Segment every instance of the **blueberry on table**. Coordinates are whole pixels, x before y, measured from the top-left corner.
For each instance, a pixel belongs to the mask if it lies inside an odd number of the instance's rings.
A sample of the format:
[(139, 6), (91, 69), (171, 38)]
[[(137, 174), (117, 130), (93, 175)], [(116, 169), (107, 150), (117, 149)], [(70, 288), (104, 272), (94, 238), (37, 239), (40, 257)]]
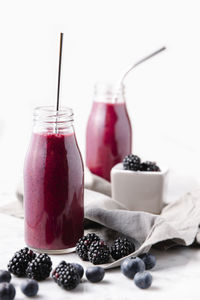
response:
[(6, 270), (0, 270), (0, 283), (3, 282), (8, 282), (8, 284), (11, 280), (11, 276), (10, 272), (9, 272)]
[(15, 296), (16, 292), (14, 287), (11, 283), (3, 282), (4, 283), (0, 283), (0, 300), (13, 300)]
[(152, 279), (153, 279), (151, 274), (149, 272), (146, 271), (137, 273), (136, 274), (134, 278), (134, 282), (136, 286), (142, 289), (146, 289), (150, 287), (152, 283)]
[(94, 283), (99, 282), (103, 279), (105, 274), (105, 270), (101, 267), (91, 267), (86, 270), (86, 277), (90, 282)]
[(25, 295), (28, 297), (32, 297), (36, 296), (38, 292), (39, 286), (36, 280), (30, 279), (28, 280), (24, 280), (26, 281), (22, 282), (21, 286), (21, 290), (24, 294)]
[(155, 256), (149, 253), (144, 253), (146, 254), (141, 254), (139, 257), (142, 259), (145, 264), (145, 269), (148, 270), (153, 269), (151, 268), (155, 267), (156, 263), (156, 259)]
[(141, 272), (143, 272), (145, 269), (145, 265), (143, 261), (143, 260), (138, 257), (129, 257), (124, 260), (121, 265), (121, 270), (123, 274), (127, 277), (131, 279), (133, 279), (136, 273)]
[(83, 278), (84, 270), (83, 268), (80, 264), (76, 263), (72, 263), (72, 264), (79, 274), (81, 280), (82, 276)]

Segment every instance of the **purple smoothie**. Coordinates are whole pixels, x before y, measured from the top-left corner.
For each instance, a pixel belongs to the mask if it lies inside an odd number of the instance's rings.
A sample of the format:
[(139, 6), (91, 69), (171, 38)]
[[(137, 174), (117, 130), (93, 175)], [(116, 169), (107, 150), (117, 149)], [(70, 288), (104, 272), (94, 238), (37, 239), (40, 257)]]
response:
[(33, 248), (51, 250), (59, 250), (74, 247), (77, 241), (83, 234), (83, 220), (84, 216), (83, 199), (83, 179), (84, 181), (83, 165), (80, 153), (74, 133), (66, 134), (47, 133), (33, 133), (31, 139), (29, 150), (26, 157), (24, 169), (24, 185), (25, 219), (25, 238), (27, 245)]
[(87, 126), (86, 139), (86, 163), (91, 172), (109, 181), (110, 181), (110, 172), (113, 166), (118, 163), (122, 161), (127, 154), (131, 153), (132, 143), (132, 129), (125, 102), (120, 103), (116, 103), (96, 102), (96, 100), (93, 104), (91, 113), (88, 122)]

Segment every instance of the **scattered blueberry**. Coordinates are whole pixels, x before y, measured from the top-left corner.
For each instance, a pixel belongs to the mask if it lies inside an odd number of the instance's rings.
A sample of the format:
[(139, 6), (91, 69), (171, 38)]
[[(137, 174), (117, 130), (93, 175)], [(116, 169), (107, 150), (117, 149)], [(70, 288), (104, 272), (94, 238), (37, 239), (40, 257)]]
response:
[(79, 274), (81, 280), (82, 276), (83, 278), (84, 270), (83, 268), (80, 264), (76, 263), (72, 263), (72, 264)]
[(129, 278), (133, 279), (136, 273), (141, 272), (143, 272), (145, 269), (145, 265), (143, 261), (143, 260), (138, 257), (129, 257), (124, 260), (121, 265), (121, 270), (124, 275)]
[(10, 272), (9, 272), (5, 270), (0, 270), (0, 283), (3, 282), (8, 282), (8, 284), (11, 280), (11, 276)]
[(149, 270), (153, 268), (154, 266), (155, 268), (156, 263), (156, 259), (154, 255), (148, 253), (144, 253), (146, 254), (143, 254), (139, 256), (143, 261), (145, 264), (146, 271), (147, 270)]
[(99, 282), (103, 279), (105, 274), (105, 270), (101, 267), (91, 267), (86, 270), (86, 277), (89, 281), (94, 283)]
[(136, 274), (134, 278), (134, 282), (136, 286), (142, 289), (146, 289), (150, 287), (152, 283), (152, 279), (153, 279), (151, 274), (149, 272), (146, 271), (137, 273)]
[(11, 283), (3, 282), (4, 283), (0, 283), (0, 300), (13, 300), (15, 296), (16, 292), (14, 287)]
[(21, 285), (21, 290), (24, 294), (25, 295), (28, 297), (34, 297), (38, 292), (39, 286), (36, 280), (30, 279), (23, 281)]

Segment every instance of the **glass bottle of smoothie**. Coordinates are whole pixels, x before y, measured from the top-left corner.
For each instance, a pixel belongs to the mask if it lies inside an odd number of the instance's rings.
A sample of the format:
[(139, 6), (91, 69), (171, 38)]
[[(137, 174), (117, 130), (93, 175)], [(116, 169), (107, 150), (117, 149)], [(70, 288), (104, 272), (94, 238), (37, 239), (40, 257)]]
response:
[(73, 125), (73, 113), (71, 109), (62, 107), (57, 111), (52, 107), (39, 107), (34, 110), (34, 122), (33, 131), (28, 151), (26, 156), (24, 168), (24, 194), (25, 216), (25, 240), (28, 246), (39, 251), (44, 251), (48, 253), (54, 253), (71, 252), (77, 241), (83, 234), (83, 223), (84, 213), (83, 200), (84, 188), (83, 184), (84, 177), (83, 164), (80, 152), (78, 147)]
[(87, 125), (86, 138), (86, 164), (91, 172), (109, 181), (110, 181), (110, 172), (112, 167), (123, 160), (124, 156), (131, 153), (132, 145), (132, 129), (125, 101), (124, 90), (123, 84), (118, 87), (106, 84), (98, 84), (95, 86), (94, 101)]

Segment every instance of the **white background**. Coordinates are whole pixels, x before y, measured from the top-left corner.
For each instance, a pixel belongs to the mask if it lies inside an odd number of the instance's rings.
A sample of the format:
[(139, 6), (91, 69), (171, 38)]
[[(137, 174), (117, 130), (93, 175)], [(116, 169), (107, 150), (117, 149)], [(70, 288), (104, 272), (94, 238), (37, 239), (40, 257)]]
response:
[(84, 157), (85, 145), (85, 129), (92, 102), (93, 92), (93, 86), (96, 81), (110, 81), (114, 82), (119, 79), (123, 71), (137, 59), (164, 45), (168, 48), (166, 52), (139, 67), (126, 80), (126, 95), (128, 108), (134, 131), (134, 152), (146, 159), (152, 159), (188, 173), (194, 173), (198, 176), (200, 163), (199, 152), (199, 130), (200, 120), (199, 116), (200, 88), (200, 32), (199, 1), (189, 0), (164, 0), (129, 0), (83, 0), (64, 1), (26, 0), (0, 0), (0, 185), (1, 191), (14, 190), (16, 184), (22, 173), (23, 162), (31, 131), (33, 107), (40, 105), (50, 105), (55, 104), (56, 96), (58, 53), (58, 39), (60, 30), (65, 33), (64, 42), (62, 87), (61, 104), (72, 107), (75, 113), (75, 126), (79, 145)]

